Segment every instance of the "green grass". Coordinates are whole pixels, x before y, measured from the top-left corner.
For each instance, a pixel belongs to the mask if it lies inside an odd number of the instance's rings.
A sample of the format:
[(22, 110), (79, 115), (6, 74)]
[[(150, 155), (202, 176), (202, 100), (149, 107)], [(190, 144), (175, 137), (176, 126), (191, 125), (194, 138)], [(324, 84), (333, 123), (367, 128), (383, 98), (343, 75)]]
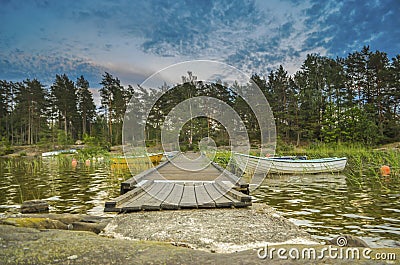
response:
[[(349, 180), (357, 181), (361, 178), (375, 179), (379, 182), (381, 180), (380, 169), (382, 165), (388, 165), (391, 169), (390, 177), (398, 179), (400, 178), (400, 149), (374, 149), (365, 146), (354, 144), (345, 145), (341, 144), (332, 145), (322, 144), (318, 145), (311, 145), (307, 147), (298, 148), (283, 146), (277, 148), (276, 155), (307, 155), (308, 159), (328, 157), (347, 157), (348, 161), (347, 165), (343, 173), (347, 176)], [(230, 151), (218, 151), (213, 161), (226, 168), (230, 158)], [(258, 155), (258, 150), (253, 150), (249, 153), (253, 155)]]
[(335, 157), (348, 157), (348, 162), (344, 172), (349, 177), (361, 177), (380, 178), (380, 167), (387, 164), (391, 169), (391, 177), (400, 177), (400, 150), (396, 149), (382, 149), (378, 150), (359, 145), (343, 145), (339, 144), (337, 145), (314, 145), (307, 148), (290, 151), (282, 153), (282, 155), (306, 155), (310, 158)]

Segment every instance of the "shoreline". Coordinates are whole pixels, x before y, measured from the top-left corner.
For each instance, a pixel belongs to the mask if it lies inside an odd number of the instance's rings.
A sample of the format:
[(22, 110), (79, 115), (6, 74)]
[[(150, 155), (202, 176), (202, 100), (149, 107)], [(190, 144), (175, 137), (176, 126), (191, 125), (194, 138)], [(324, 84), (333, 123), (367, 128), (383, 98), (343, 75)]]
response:
[[(2, 249), (0, 256), (0, 264), (105, 264), (201, 264), (267, 264), (304, 264), (305, 259), (261, 259), (256, 255), (260, 248), (304, 249), (315, 248), (318, 252), (327, 246), (315, 241), (313, 245), (294, 240), (281, 242), (282, 237), (276, 237), (276, 242), (263, 241), (258, 244), (245, 244), (246, 239), (257, 239), (262, 235), (266, 236), (284, 235), (283, 231), (290, 232), (285, 235), (308, 237), (308, 233), (297, 227), (285, 218), (277, 216), (269, 207), (261, 207), (257, 205), (244, 211), (235, 209), (226, 209), (222, 211), (204, 210), (201, 214), (196, 210), (144, 212), (117, 215), (113, 218), (104, 219), (107, 224), (99, 235), (92, 231), (63, 230), (49, 227), (55, 220), (72, 221), (85, 218), (85, 215), (63, 214), (21, 214), (10, 218), (14, 220), (20, 218), (31, 218), (34, 222), (20, 222), (18, 226), (11, 223), (5, 224), (3, 218), (0, 219), (0, 245)], [(222, 241), (242, 244), (245, 248), (232, 249), (228, 252), (205, 246), (198, 248), (198, 233), (202, 234), (203, 239), (214, 235)], [(213, 217), (220, 217), (222, 212), (237, 219), (232, 219), (232, 223), (224, 223), (218, 228), (213, 221)], [(394, 253), (398, 260), (400, 256), (400, 248), (378, 248), (371, 251), (385, 253)], [(395, 261), (377, 263), (377, 261), (363, 258), (351, 261), (357, 264), (395, 264)], [(316, 260), (314, 264), (327, 263), (346, 264), (350, 261), (327, 258)], [(247, 230), (255, 229), (254, 235), (232, 228), (232, 224), (241, 222)], [(185, 230), (172, 236), (183, 236), (178, 241), (166, 235), (175, 230), (177, 226)], [(272, 223), (256, 224), (261, 219), (268, 219)], [(163, 240), (159, 236), (156, 232), (165, 231)], [(111, 231), (118, 232), (126, 237), (112, 235)], [(197, 230), (190, 229), (191, 224), (200, 228)], [(202, 242), (212, 245), (212, 241), (203, 240)], [(94, 220), (87, 219), (87, 223), (92, 225)], [(174, 223), (178, 225), (174, 227), (168, 227)], [(48, 225), (41, 227), (38, 223)], [(229, 247), (229, 243), (221, 246)], [(134, 222), (141, 219), (142, 223)]]
[(178, 210), (144, 211), (108, 216), (96, 216), (84, 214), (54, 213), (24, 213), (4, 214), (0, 215), (0, 225), (7, 225), (16, 227), (43, 230), (53, 229), (60, 230), (92, 232), (104, 237), (134, 241), (149, 241), (169, 243), (178, 246), (215, 253), (231, 253), (260, 247), (266, 244), (297, 244), (314, 245), (322, 243), (312, 238), (308, 233), (277, 213), (274, 208), (260, 203), (255, 203), (251, 206), (243, 208), (190, 209)]

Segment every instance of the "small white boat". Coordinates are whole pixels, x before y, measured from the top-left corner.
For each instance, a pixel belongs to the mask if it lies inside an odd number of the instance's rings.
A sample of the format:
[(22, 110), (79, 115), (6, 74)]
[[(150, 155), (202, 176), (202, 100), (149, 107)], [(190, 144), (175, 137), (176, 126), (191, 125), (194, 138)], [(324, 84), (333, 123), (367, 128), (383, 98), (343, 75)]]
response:
[(299, 157), (299, 160), (294, 157), (259, 157), (237, 153), (233, 153), (234, 160), (241, 170), (244, 172), (252, 174), (264, 174), (268, 173), (287, 174), (295, 174), (330, 173), (342, 171), (345, 167), (347, 162), (347, 157), (337, 158), (337, 157), (317, 159), (306, 159), (306, 157)]
[(67, 150), (59, 150), (55, 151), (47, 152), (42, 153), (42, 157), (47, 157), (54, 156), (62, 154), (78, 153), (76, 149), (69, 149)]

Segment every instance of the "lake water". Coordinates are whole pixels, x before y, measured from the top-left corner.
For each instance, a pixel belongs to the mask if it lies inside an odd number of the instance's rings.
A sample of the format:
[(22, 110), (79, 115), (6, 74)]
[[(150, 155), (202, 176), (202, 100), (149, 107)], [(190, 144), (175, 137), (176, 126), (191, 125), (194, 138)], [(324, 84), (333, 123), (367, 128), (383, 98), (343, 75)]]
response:
[[(318, 239), (328, 239), (341, 234), (352, 234), (362, 238), (373, 247), (400, 247), (400, 179), (371, 180), (366, 178), (356, 183), (350, 181), (343, 175), (304, 175), (300, 176), (288, 175), (286, 176), (269, 176), (253, 194), (256, 202), (263, 202), (275, 208), (284, 216), (303, 228)], [(0, 212), (16, 211), (24, 200), (43, 199), (49, 202), (51, 212), (85, 213), (95, 215), (103, 215), (104, 202), (119, 195), (120, 183), (131, 176), (129, 169), (122, 167), (112, 167), (108, 162), (96, 162), (87, 167), (84, 163), (78, 163), (77, 167), (73, 168), (70, 159), (61, 160), (56, 158), (40, 159), (33, 159), (23, 158), (10, 160), (0, 158)], [(138, 173), (146, 168), (146, 164), (137, 169)]]
[(400, 247), (400, 183), (398, 179), (374, 180), (365, 179), (358, 183), (351, 182), (343, 175), (319, 175), (297, 175), (269, 176), (253, 194), (258, 202), (264, 202), (278, 210), (282, 215), (307, 231), (318, 239), (329, 239), (342, 234), (356, 235), (364, 240), (372, 247)]
[(131, 176), (129, 170), (123, 167), (119, 168), (111, 167), (109, 163), (105, 162), (92, 162), (90, 166), (86, 166), (83, 162), (78, 164), (76, 167), (72, 167), (71, 162), (72, 158), (61, 159), (55, 158), (43, 158), (34, 159), (23, 158), (19, 159), (0, 159), (0, 212), (9, 211), (16, 208), (19, 208), (22, 201), (36, 199), (43, 199), (49, 202), (51, 212), (62, 213), (62, 212), (73, 213), (86, 213), (96, 215), (103, 215), (104, 204), (106, 200), (115, 197), (119, 195), (120, 183)]

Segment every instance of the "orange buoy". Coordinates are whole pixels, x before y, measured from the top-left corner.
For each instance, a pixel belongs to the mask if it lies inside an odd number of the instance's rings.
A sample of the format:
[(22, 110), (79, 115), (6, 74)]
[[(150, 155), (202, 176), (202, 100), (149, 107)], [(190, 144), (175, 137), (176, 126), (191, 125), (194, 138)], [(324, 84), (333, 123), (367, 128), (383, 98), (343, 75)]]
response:
[(390, 175), (390, 167), (386, 165), (384, 165), (380, 168), (380, 172), (382, 176), (386, 176)]
[(73, 158), (71, 163), (72, 167), (76, 167), (78, 162), (75, 158)]
[(91, 162), (88, 158), (85, 162), (85, 164), (88, 168), (90, 166)]

